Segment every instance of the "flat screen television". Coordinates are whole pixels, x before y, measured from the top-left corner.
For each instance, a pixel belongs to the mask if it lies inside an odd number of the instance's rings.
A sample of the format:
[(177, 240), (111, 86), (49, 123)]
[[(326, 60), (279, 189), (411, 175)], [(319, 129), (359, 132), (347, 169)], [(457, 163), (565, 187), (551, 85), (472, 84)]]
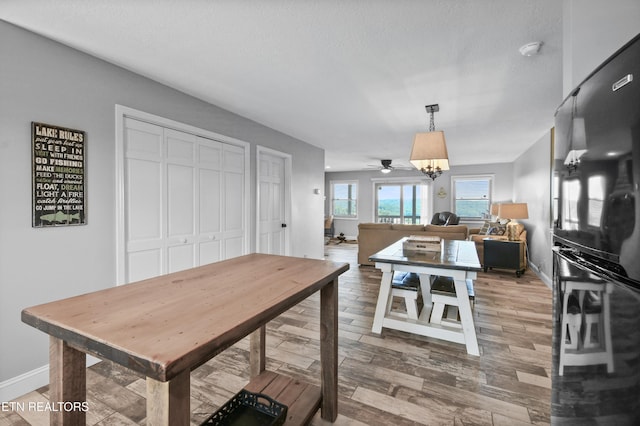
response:
[(554, 161), (554, 243), (572, 249), (623, 281), (640, 288), (640, 33), (589, 75), (560, 105), (555, 116)]

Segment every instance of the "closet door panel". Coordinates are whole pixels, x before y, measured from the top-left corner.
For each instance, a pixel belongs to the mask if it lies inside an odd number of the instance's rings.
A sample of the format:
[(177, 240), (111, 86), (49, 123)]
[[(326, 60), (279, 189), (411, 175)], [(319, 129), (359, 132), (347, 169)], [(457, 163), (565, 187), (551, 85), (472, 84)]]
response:
[(221, 260), (222, 256), (221, 249), (221, 240), (208, 240), (206, 241), (202, 241), (199, 246), (199, 264), (202, 265), (215, 262)]
[(155, 249), (143, 250), (128, 253), (127, 258), (127, 265), (128, 265), (126, 278), (128, 282), (133, 282), (153, 277), (161, 274), (162, 266), (163, 250), (159, 248)]
[[(126, 218), (126, 226), (128, 242), (134, 244), (152, 239), (158, 240), (162, 239), (162, 213), (163, 209), (162, 202), (162, 167), (160, 163), (146, 160), (128, 159), (126, 164), (127, 180), (126, 202), (128, 206)], [(135, 246), (129, 248), (135, 251)]]
[(221, 173), (216, 170), (212, 170), (200, 169), (199, 192), (199, 218), (200, 234), (215, 234), (219, 237), (221, 229)]
[(240, 256), (244, 254), (244, 239), (241, 235), (237, 237), (229, 237), (224, 240), (225, 259), (227, 259)]
[(164, 214), (163, 173), (163, 128), (135, 120), (125, 119), (124, 153), (125, 188), (124, 195), (126, 207), (124, 218), (125, 236), (126, 240), (125, 273), (128, 282), (144, 279), (161, 274), (164, 269), (163, 261), (164, 243), (163, 226)]
[(168, 212), (167, 216), (168, 228), (168, 237), (172, 238), (183, 237), (193, 237), (195, 232), (194, 219), (195, 213), (195, 185), (194, 168), (186, 166), (168, 164), (167, 169), (167, 174)]
[(168, 273), (179, 271), (197, 266), (195, 260), (195, 247), (193, 243), (187, 243), (180, 245), (171, 245), (167, 248), (168, 266)]

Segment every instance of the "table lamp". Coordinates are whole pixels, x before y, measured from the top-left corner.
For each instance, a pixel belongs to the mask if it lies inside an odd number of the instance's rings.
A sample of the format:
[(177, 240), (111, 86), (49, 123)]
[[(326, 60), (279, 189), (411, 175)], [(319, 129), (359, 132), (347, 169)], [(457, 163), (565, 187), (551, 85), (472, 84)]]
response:
[(506, 218), (511, 220), (507, 225), (507, 236), (510, 241), (513, 241), (517, 239), (517, 234), (516, 236), (518, 221), (517, 223), (517, 219), (528, 219), (528, 212), (527, 203), (501, 203), (499, 209), (499, 218)]

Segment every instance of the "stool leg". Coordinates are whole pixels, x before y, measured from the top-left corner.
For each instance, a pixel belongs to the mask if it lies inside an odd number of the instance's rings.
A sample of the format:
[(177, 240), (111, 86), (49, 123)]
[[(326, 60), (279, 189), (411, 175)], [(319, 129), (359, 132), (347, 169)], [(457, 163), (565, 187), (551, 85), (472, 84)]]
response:
[(568, 336), (568, 340), (565, 346), (566, 349), (578, 349), (579, 345), (580, 335), (580, 331), (582, 319), (580, 314), (566, 314), (568, 318), (567, 317)]
[[(592, 348), (601, 347), (603, 342), (602, 343), (601, 318), (600, 313), (592, 313), (588, 314), (585, 314), (585, 331), (584, 335), (583, 344), (585, 349)], [(595, 333), (595, 339), (593, 338)]]

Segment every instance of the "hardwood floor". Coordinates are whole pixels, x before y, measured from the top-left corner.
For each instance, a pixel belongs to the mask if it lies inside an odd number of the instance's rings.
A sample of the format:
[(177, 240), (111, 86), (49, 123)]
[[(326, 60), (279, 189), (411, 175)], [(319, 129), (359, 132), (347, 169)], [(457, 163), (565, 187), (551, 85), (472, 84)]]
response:
[[(326, 245), (327, 259), (351, 262), (351, 269), (340, 278), (339, 325), (339, 415), (336, 425), (542, 425), (550, 422), (551, 318), (551, 290), (529, 270), (518, 279), (512, 271), (480, 273), (475, 285), (474, 317), (481, 357), (469, 356), (462, 345), (385, 329), (381, 335), (372, 334), (371, 329), (381, 274), (373, 267), (358, 267), (356, 262), (357, 244)], [(314, 295), (270, 323), (267, 328), (267, 368), (319, 385), (319, 295)], [(145, 381), (117, 365), (101, 361), (87, 370), (88, 425), (145, 425)], [(241, 389), (248, 379), (248, 340), (244, 339), (192, 373), (191, 384), (192, 425), (197, 425)], [(2, 410), (0, 414), (0, 425), (48, 425), (48, 413), (41, 411)], [(13, 402), (47, 402), (48, 386), (20, 397)], [(317, 414), (311, 425), (327, 425)]]

